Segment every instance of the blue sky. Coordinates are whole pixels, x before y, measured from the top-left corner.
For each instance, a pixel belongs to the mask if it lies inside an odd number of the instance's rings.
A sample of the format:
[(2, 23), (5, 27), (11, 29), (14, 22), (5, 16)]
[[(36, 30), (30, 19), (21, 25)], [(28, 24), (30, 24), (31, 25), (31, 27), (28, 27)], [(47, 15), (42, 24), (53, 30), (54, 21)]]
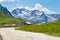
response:
[(26, 7), (24, 6), (34, 7), (36, 3), (40, 4), (45, 7), (52, 11), (55, 11), (56, 13), (60, 13), (60, 0), (0, 0), (0, 4), (1, 4), (6, 7), (11, 11), (16, 7), (21, 6)]

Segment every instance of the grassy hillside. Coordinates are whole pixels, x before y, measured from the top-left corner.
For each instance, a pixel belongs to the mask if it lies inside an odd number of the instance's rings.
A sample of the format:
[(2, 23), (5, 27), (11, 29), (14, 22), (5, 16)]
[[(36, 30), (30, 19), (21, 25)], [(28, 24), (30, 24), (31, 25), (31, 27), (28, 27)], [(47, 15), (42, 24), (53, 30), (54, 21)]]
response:
[(16, 28), (16, 30), (20, 30), (27, 31), (40, 33), (44, 33), (55, 36), (60, 36), (60, 20), (57, 20), (59, 21), (47, 23), (39, 25), (31, 25), (21, 26), (18, 28)]
[(1, 10), (0, 12), (0, 18), (9, 18), (9, 16), (3, 12)]
[(11, 24), (15, 23), (16, 24), (20, 24), (24, 22), (23, 20), (17, 18), (13, 18), (9, 16), (5, 13), (1, 11), (0, 12), (0, 25), (5, 24)]

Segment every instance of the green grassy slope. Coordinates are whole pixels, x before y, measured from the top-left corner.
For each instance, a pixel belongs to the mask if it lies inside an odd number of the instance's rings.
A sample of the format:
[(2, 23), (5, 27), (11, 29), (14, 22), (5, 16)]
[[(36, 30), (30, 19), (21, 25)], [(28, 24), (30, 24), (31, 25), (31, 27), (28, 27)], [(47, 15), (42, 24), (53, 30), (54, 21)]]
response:
[(4, 13), (5, 12), (0, 11), (0, 25), (5, 24), (13, 24), (11, 23), (19, 24), (24, 22), (25, 21), (15, 18), (13, 18)]
[(0, 12), (0, 18), (9, 18), (9, 16), (3, 12), (1, 10)]
[(47, 23), (39, 25), (28, 25), (17, 28), (16, 29), (16, 30), (20, 30), (27, 31), (40, 33), (44, 33), (55, 36), (60, 36), (60, 20), (57, 20), (59, 21)]

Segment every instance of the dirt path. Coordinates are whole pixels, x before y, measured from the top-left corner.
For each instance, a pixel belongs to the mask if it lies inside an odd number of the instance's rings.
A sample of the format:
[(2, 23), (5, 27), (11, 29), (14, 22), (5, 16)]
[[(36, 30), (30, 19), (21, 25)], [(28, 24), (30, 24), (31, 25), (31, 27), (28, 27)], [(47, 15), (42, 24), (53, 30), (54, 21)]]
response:
[(38, 33), (26, 32), (24, 31), (14, 30), (14, 28), (0, 28), (0, 34), (2, 35), (3, 39), (4, 40), (60, 40), (60, 37), (56, 37), (45, 35), (47, 34)]

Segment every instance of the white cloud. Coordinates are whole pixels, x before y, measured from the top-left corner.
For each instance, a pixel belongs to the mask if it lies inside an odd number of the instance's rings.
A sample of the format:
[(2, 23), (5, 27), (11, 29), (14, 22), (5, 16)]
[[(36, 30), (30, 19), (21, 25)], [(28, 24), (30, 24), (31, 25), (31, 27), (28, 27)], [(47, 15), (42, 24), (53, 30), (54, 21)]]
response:
[(16, 9), (17, 8), (23, 8), (27, 9), (31, 11), (35, 9), (38, 10), (45, 12), (47, 14), (52, 14), (56, 13), (49, 10), (49, 9), (40, 4), (36, 3), (34, 7), (34, 8), (27, 6), (24, 7), (20, 5), (16, 5), (18, 6), (14, 8)]
[(19, 6), (16, 8), (23, 8), (23, 6)]
[(49, 9), (45, 7), (40, 4), (36, 3), (38, 4), (35, 4), (34, 10), (35, 9), (42, 11), (43, 11), (48, 14), (52, 14), (56, 13), (49, 10)]
[(15, 0), (0, 0), (0, 2), (13, 2), (17, 0)]
[(31, 10), (29, 11), (35, 10), (31, 7), (25, 6), (27, 7), (23, 7), (26, 9)]
[(43, 6), (40, 4), (36, 3), (34, 9), (40, 10)]
[(51, 11), (47, 8), (43, 7), (45, 8), (40, 9), (43, 11), (48, 14), (54, 14), (56, 12)]

